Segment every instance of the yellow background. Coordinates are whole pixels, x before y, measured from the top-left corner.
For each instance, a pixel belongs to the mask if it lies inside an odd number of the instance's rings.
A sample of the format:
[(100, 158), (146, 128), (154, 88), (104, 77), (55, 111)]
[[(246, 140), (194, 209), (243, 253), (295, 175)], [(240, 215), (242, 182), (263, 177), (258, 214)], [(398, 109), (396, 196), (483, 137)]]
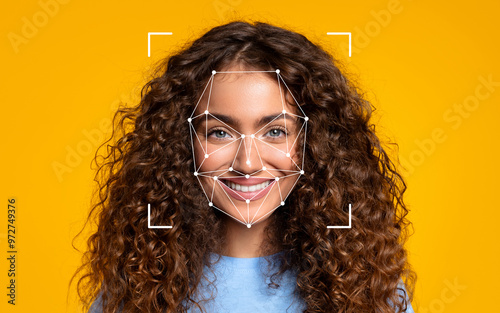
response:
[[(413, 307), (421, 312), (492, 312), (499, 309), (494, 303), (498, 292), (500, 247), (498, 234), (499, 206), (497, 202), (499, 169), (498, 154), (500, 79), (499, 45), (500, 1), (432, 1), (428, 0), (326, 1), (213, 0), (205, 1), (60, 1), (9, 1), (3, 5), (0, 22), (2, 120), (1, 124), (1, 181), (0, 200), (4, 209), (0, 212), (0, 312), (81, 312), (73, 291), (66, 301), (68, 280), (80, 262), (80, 255), (71, 246), (71, 240), (81, 228), (89, 207), (94, 175), (89, 165), (100, 137), (108, 134), (111, 115), (120, 101), (133, 102), (151, 64), (186, 41), (194, 39), (210, 28), (234, 18), (266, 21), (301, 32), (344, 60), (377, 109), (375, 118), (381, 135), (400, 144), (400, 157), (410, 167), (406, 173), (409, 189), (407, 197), (415, 232), (408, 245), (411, 261), (418, 275), (417, 291)], [(7, 305), (7, 201), (10, 196), (17, 198), (17, 306)], [(348, 36), (327, 36), (326, 32), (352, 32), (352, 58), (347, 56)], [(172, 32), (173, 36), (152, 36), (151, 57), (147, 56), (147, 32)], [(56, 172), (54, 164), (67, 166), (66, 171)], [(489, 79), (493, 82), (487, 87), (481, 82)], [(463, 113), (453, 110), (464, 105)]]

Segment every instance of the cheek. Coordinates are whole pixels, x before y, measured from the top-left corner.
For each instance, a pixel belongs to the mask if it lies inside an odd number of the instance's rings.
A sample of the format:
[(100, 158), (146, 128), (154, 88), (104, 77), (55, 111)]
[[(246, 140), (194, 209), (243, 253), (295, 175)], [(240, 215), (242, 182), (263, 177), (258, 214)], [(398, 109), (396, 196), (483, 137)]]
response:
[[(296, 153), (297, 152), (295, 148), (292, 148), (291, 150), (287, 150), (287, 146), (284, 144), (270, 146), (265, 144), (258, 145), (259, 152), (263, 162), (276, 169), (291, 170), (297, 170), (295, 163), (301, 165), (298, 163), (298, 157)], [(290, 153), (290, 157), (286, 156), (287, 151)], [(291, 144), (288, 149), (290, 149)]]
[[(203, 149), (199, 143), (194, 144), (194, 152), (196, 163), (196, 168), (199, 168), (199, 172), (205, 172), (212, 171), (229, 168), (233, 162), (237, 149), (237, 143), (233, 143), (223, 147), (225, 145), (214, 145), (209, 142), (206, 147), (203, 141)], [(207, 158), (205, 158), (205, 152), (210, 156)]]

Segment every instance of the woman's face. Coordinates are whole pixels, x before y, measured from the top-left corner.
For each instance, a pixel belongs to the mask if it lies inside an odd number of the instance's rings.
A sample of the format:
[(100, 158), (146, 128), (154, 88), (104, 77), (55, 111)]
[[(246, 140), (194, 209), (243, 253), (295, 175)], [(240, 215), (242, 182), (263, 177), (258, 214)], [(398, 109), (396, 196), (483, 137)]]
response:
[(274, 79), (264, 72), (228, 73), (221, 72), (213, 74), (192, 116), (189, 120), (196, 168), (194, 174), (199, 180), (210, 206), (220, 210), (250, 228), (252, 224), (262, 222), (276, 209), (283, 205), (301, 174), (303, 163), (296, 154), (301, 148), (297, 139), (301, 131), (305, 132), (304, 123), (308, 120), (302, 113), (285, 101), (285, 97), (294, 100), (279, 87), (283, 87), (283, 82), (278, 80), (278, 73)]

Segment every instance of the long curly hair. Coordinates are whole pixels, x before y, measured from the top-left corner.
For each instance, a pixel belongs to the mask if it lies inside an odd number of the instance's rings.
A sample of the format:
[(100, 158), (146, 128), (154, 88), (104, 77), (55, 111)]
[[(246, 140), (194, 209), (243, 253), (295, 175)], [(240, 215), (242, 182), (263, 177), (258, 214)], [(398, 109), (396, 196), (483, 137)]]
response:
[[(354, 84), (338, 68), (342, 65), (330, 54), (301, 34), (265, 23), (236, 21), (213, 28), (190, 44), (161, 62), (152, 78), (142, 89), (140, 103), (133, 107), (120, 107), (114, 116), (113, 135), (100, 147), (107, 150), (94, 158), (98, 168), (95, 179), (98, 183), (96, 198), (86, 222), (94, 218), (98, 228), (87, 240), (88, 249), (71, 281), (79, 275), (77, 290), (86, 310), (97, 297), (102, 299), (104, 313), (117, 312), (186, 312), (189, 306), (204, 307), (195, 297), (198, 284), (205, 277), (204, 268), (211, 266), (209, 253), (223, 250), (225, 227), (221, 214), (209, 207), (201, 189), (192, 173), (193, 161), (187, 121), (213, 70), (222, 70), (232, 64), (268, 71), (278, 69), (302, 109), (309, 118), (303, 175), (288, 198), (286, 205), (269, 216), (270, 222), (265, 231), (265, 243), (262, 247), (263, 255), (279, 245), (284, 251), (278, 272), (274, 273), (273, 279), (289, 270), (296, 272), (298, 293), (308, 306), (305, 312), (399, 312), (404, 310), (413, 296), (416, 275), (409, 264), (404, 244), (410, 234), (407, 207), (402, 199), (407, 186), (375, 133), (375, 127), (370, 121), (373, 108)], [(331, 229), (326, 225), (348, 225), (348, 206), (352, 204), (352, 229)], [(157, 225), (172, 225), (171, 229), (148, 229), (148, 202), (152, 208), (151, 223)]]

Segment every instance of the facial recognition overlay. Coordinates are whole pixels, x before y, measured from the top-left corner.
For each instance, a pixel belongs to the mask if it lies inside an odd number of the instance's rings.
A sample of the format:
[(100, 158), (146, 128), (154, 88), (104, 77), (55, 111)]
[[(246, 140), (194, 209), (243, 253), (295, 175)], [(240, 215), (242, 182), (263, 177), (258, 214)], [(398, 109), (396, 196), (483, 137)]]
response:
[[(213, 71), (191, 115), (188, 119), (194, 162), (194, 173), (208, 201), (208, 206), (218, 210), (250, 228), (280, 207), (285, 205), (286, 200), (301, 176), (305, 174), (303, 170), (308, 118), (304, 113), (277, 69), (273, 71)], [(267, 73), (276, 72), (276, 79), (272, 80)], [(295, 105), (289, 104), (292, 98)]]

